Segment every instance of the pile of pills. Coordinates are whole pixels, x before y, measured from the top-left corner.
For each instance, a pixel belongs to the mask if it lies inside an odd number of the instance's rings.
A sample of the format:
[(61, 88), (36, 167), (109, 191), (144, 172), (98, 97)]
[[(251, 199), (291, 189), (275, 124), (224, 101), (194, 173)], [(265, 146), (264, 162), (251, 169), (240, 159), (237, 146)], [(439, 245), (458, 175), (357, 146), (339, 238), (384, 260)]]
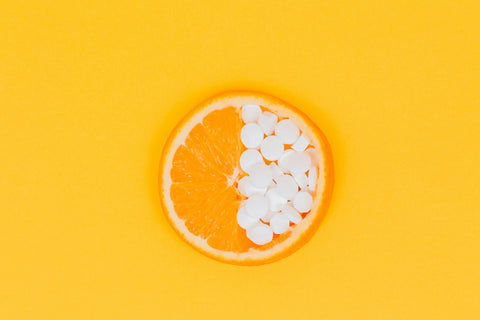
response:
[(238, 186), (238, 191), (246, 197), (237, 214), (237, 222), (246, 232), (247, 237), (256, 244), (263, 245), (272, 241), (274, 234), (281, 234), (287, 232), (291, 225), (300, 223), (302, 219), (302, 214), (307, 214), (311, 208), (315, 191), (318, 172), (318, 159), (316, 151), (310, 144), (310, 139), (289, 119), (279, 120), (278, 116), (268, 111), (264, 111), (257, 105), (248, 104), (242, 107), (241, 115), (245, 124), (241, 131), (241, 141), (247, 149), (240, 156), (240, 167), (247, 175), (240, 179)]

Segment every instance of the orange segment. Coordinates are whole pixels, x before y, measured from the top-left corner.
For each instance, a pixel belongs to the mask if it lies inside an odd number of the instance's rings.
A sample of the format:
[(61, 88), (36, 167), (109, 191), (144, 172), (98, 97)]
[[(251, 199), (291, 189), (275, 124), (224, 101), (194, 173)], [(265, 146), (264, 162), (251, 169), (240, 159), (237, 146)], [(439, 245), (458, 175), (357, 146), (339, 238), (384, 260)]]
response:
[(225, 162), (222, 167), (226, 170), (226, 174), (233, 174), (235, 169), (238, 168), (238, 160), (242, 151), (242, 145), (240, 139), (240, 132), (243, 124), (240, 118), (239, 111), (233, 107), (226, 107), (225, 109), (213, 111), (203, 120), (203, 125), (209, 134), (210, 136), (210, 141), (216, 149), (218, 155), (225, 157)]
[(216, 110), (206, 116), (204, 120), (191, 130), (186, 138), (184, 146), (180, 146), (175, 153), (171, 174), (173, 184), (170, 191), (176, 213), (185, 223), (187, 229), (195, 235), (207, 240), (207, 243), (215, 249), (236, 252), (244, 252), (251, 246), (243, 229), (239, 228), (236, 222), (236, 214), (240, 204), (240, 197), (236, 189), (231, 183), (242, 150), (239, 135), (242, 124), (236, 109), (231, 106), (221, 110)]
[[(221, 261), (237, 264), (260, 264), (274, 261), (290, 254), (296, 250), (312, 236), (325, 215), (330, 199), (333, 183), (333, 169), (330, 150), (324, 135), (308, 118), (295, 108), (273, 97), (257, 93), (247, 92), (221, 94), (205, 102), (196, 108), (178, 125), (169, 138), (161, 161), (159, 181), (162, 205), (169, 222), (178, 234), (193, 247), (208, 256)], [(295, 121), (313, 138), (312, 142), (321, 155), (318, 187), (323, 189), (317, 191), (311, 211), (300, 223), (282, 235), (275, 235), (273, 241), (263, 246), (256, 245), (247, 238), (245, 230), (238, 225), (236, 215), (244, 197), (237, 191), (237, 183), (243, 174), (239, 166), (240, 155), (245, 149), (240, 140), (240, 134), (243, 124), (240, 114), (241, 106), (247, 103), (257, 104), (283, 118), (289, 118)]]
[(181, 145), (178, 149), (173, 160), (173, 164), (171, 172), (171, 176), (172, 182), (186, 182), (203, 183), (207, 182), (214, 183), (219, 183), (225, 180), (225, 176), (220, 170), (220, 168), (209, 166), (208, 163), (197, 157), (195, 153), (186, 146)]

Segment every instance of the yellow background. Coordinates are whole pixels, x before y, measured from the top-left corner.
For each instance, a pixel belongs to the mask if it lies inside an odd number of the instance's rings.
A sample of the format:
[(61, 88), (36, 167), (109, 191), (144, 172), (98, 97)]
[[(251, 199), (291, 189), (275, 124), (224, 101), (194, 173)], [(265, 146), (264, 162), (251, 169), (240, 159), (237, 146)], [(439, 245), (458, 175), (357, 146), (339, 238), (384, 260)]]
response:
[[(157, 1), (9, 1), (0, 3), (0, 319), (422, 319), (479, 319), (480, 313), (480, 32), (478, 1)], [(173, 125), (192, 107), (212, 94), (231, 89), (254, 89), (273, 94), (303, 109), (325, 132), (332, 145), (336, 169), (336, 186), (328, 217), (313, 239), (292, 257), (262, 267), (238, 267), (216, 262), (197, 253), (180, 240), (167, 224), (158, 203), (156, 180), (161, 149)]]

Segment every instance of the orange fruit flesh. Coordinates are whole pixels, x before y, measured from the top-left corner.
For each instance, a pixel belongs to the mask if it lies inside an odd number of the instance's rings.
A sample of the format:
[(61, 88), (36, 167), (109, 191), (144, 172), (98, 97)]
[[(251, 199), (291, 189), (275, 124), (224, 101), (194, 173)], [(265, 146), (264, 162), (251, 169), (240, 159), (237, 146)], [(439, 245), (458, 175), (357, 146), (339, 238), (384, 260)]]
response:
[(227, 107), (223, 109), (213, 111), (191, 130), (185, 141), (185, 145), (180, 146), (175, 153), (171, 173), (172, 184), (170, 194), (177, 216), (184, 221), (187, 229), (193, 234), (206, 240), (209, 246), (222, 251), (245, 252), (252, 248), (259, 250), (267, 250), (288, 237), (289, 232), (279, 235), (275, 235), (273, 241), (266, 245), (260, 246), (255, 244), (247, 238), (245, 230), (240, 227), (235, 219), (243, 197), (237, 190), (237, 183), (242, 174), (238, 168), (239, 158), (244, 149), (240, 140), (240, 132), (243, 124), (237, 109), (233, 107)]
[[(223, 93), (206, 100), (191, 111), (173, 130), (166, 143), (160, 164), (159, 179), (159, 187), (161, 204), (168, 222), (179, 236), (192, 247), (203, 254), (219, 261), (241, 265), (256, 265), (274, 262), (291, 254), (308, 242), (320, 225), (327, 212), (333, 189), (334, 180), (332, 154), (326, 137), (316, 125), (298, 109), (279, 99), (259, 92), (243, 91), (233, 91)], [(273, 241), (265, 245), (256, 245), (246, 237), (246, 231), (239, 227), (236, 217), (238, 209), (245, 198), (237, 190), (238, 182), (246, 173), (242, 172), (239, 165), (240, 156), (244, 149), (240, 139), (240, 134), (243, 124), (240, 113), (244, 104), (255, 104), (277, 115), (279, 119), (290, 118), (311, 140), (311, 144), (318, 153), (318, 177), (311, 211), (303, 216), (302, 221), (290, 228), (286, 233), (274, 236)]]

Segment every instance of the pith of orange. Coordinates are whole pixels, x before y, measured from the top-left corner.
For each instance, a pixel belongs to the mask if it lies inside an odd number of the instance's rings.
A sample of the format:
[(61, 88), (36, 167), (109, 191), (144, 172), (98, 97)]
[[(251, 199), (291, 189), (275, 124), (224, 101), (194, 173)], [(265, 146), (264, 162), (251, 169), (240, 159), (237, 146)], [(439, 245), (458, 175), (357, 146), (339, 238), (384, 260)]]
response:
[[(207, 100), (196, 107), (174, 128), (165, 145), (160, 163), (159, 180), (159, 188), (161, 203), (167, 220), (179, 236), (195, 249), (209, 257), (224, 262), (241, 265), (258, 265), (273, 262), (289, 255), (297, 250), (310, 239), (319, 226), (325, 215), (331, 199), (334, 179), (331, 149), (324, 134), (309, 118), (298, 109), (275, 97), (257, 92), (240, 91), (222, 93)], [(244, 149), (240, 140), (240, 132), (243, 125), (240, 114), (241, 106), (246, 104), (256, 104), (283, 117), (290, 118), (312, 139), (311, 143), (319, 153), (319, 174), (316, 193), (311, 210), (293, 230), (275, 237), (272, 242), (262, 246), (255, 245), (245, 236), (245, 231), (238, 226), (235, 216), (244, 197), (237, 191), (237, 183), (243, 174), (239, 166), (239, 158)]]

